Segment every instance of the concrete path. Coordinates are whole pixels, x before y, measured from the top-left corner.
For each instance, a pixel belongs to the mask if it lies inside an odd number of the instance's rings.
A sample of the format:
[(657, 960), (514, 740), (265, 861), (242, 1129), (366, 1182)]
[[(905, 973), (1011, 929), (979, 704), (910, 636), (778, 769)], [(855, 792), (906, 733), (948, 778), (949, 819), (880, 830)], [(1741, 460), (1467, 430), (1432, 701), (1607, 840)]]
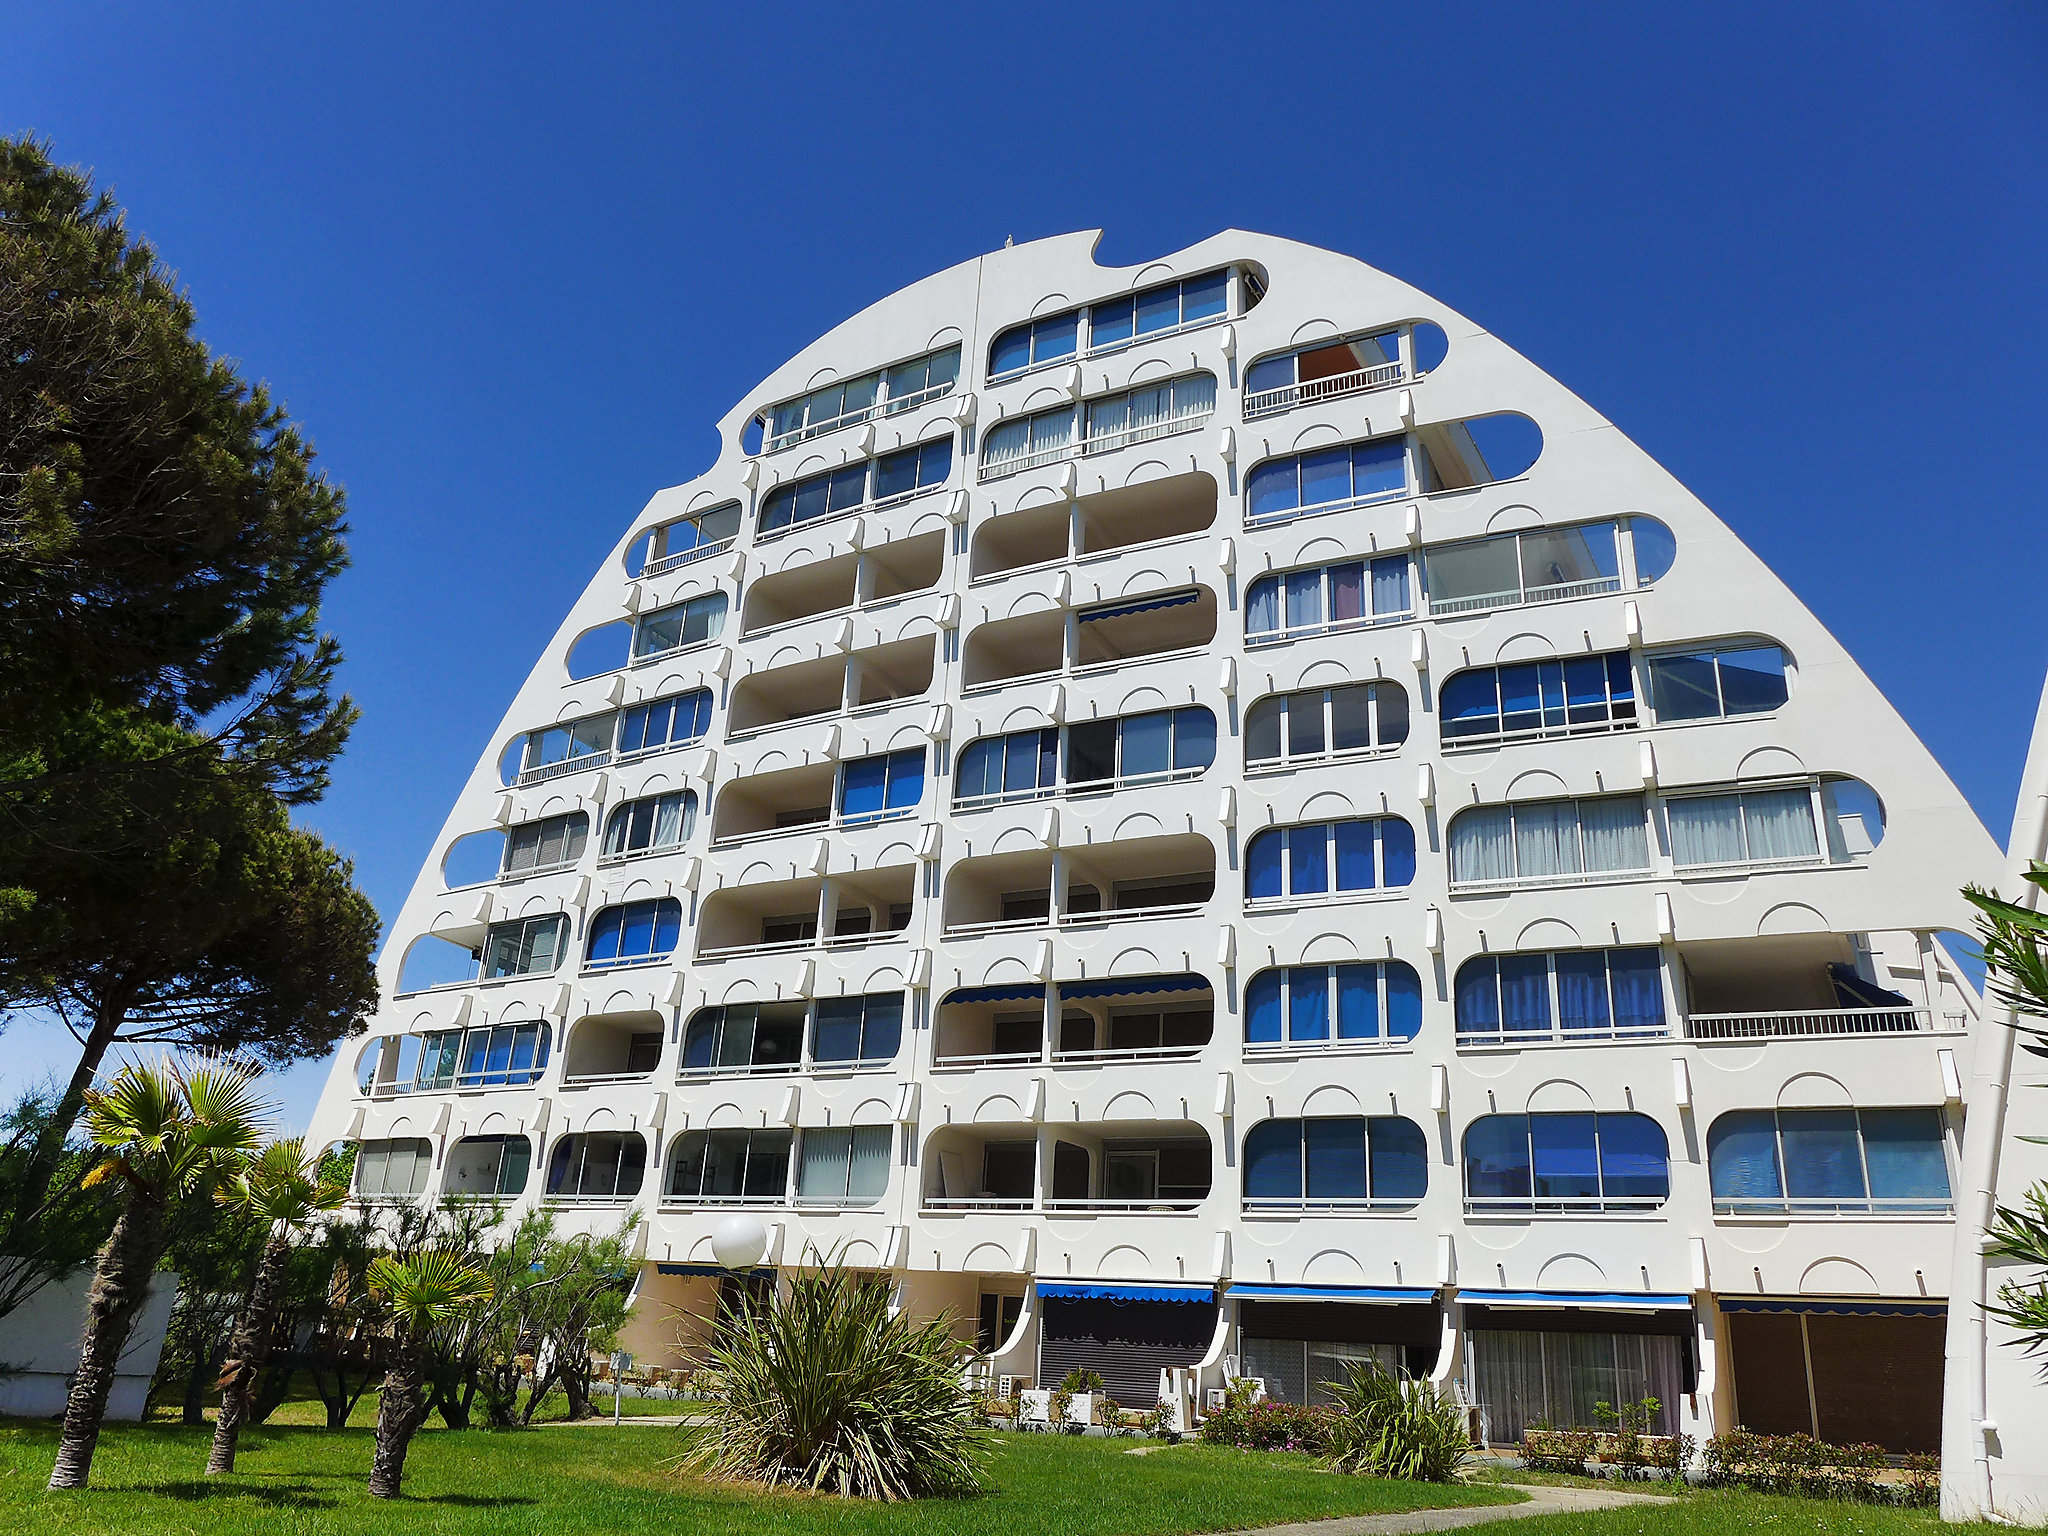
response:
[(1254, 1532), (1231, 1532), (1224, 1536), (1395, 1536), (1451, 1530), (1500, 1521), (1546, 1515), (1606, 1510), (1641, 1504), (1664, 1504), (1675, 1502), (1668, 1497), (1622, 1490), (1540, 1485), (1509, 1485), (1529, 1496), (1523, 1503), (1429, 1509), (1347, 1517), (1260, 1527)]

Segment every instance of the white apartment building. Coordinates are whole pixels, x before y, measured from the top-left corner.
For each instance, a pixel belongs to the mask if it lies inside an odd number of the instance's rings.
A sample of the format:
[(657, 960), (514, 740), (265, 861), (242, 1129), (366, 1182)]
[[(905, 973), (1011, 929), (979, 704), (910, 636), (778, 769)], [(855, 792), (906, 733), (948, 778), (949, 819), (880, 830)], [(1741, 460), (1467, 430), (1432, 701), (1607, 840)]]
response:
[[(1702, 503), (1568, 388), (1440, 301), (1346, 256), (1234, 230), (1139, 268), (1098, 266), (1091, 232), (1002, 249), (917, 282), (839, 325), (765, 380), (725, 417), (716, 466), (650, 500), (566, 618), (480, 757), (390, 934), (377, 1034), (336, 1063), (313, 1133), (357, 1143), (364, 1200), (491, 1193), (595, 1232), (640, 1213), (635, 1355), (687, 1365), (722, 1290), (830, 1260), (886, 1274), (908, 1309), (952, 1316), (1001, 1374), (1046, 1385), (1086, 1362), (1126, 1406), (1255, 1375), (1275, 1397), (1316, 1401), (1349, 1360), (1371, 1354), (1455, 1387), (1494, 1440), (1653, 1394), (1665, 1428), (1785, 1431), (1935, 1450), (1963, 1101), (1979, 1004), (1935, 936), (1970, 924), (1960, 886), (1999, 877), (2000, 854), (1942, 770), (1832, 636)], [(758, 1277), (720, 1271), (710, 1234), (739, 1207), (770, 1234)]]

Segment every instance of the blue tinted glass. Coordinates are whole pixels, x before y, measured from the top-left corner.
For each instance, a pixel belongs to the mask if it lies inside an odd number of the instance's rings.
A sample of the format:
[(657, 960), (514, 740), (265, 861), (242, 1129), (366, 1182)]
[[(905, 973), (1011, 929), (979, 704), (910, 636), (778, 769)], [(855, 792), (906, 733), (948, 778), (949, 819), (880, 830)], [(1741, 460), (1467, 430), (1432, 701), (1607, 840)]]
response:
[(1462, 964), (1456, 975), (1454, 1009), (1455, 1025), (1460, 1032), (1495, 1034), (1500, 1028), (1500, 1008), (1497, 965), (1492, 958), (1477, 957)]
[(620, 956), (642, 956), (651, 953), (654, 946), (655, 904), (651, 902), (635, 902), (627, 905), (624, 910), (620, 941)]
[(1051, 780), (1041, 776), (1044, 755), (1042, 751), (1041, 732), (1027, 731), (1013, 734), (1001, 740), (1004, 754), (1001, 788), (1005, 793), (1022, 792), (1051, 786)]
[(1866, 1192), (1854, 1110), (1783, 1110), (1778, 1117), (1783, 1156), (1786, 1193), (1791, 1199), (1834, 1200), (1862, 1200)]
[(1077, 350), (1078, 312), (1050, 318), (1036, 323), (1033, 328), (1032, 347), (1032, 359), (1034, 363), (1040, 363), (1056, 358), (1071, 356)]
[(1767, 1110), (1725, 1113), (1713, 1122), (1708, 1135), (1708, 1151), (1712, 1196), (1718, 1201), (1774, 1201), (1782, 1198), (1783, 1190), (1778, 1161), (1775, 1115)]
[(1527, 1117), (1516, 1115), (1494, 1115), (1475, 1120), (1465, 1134), (1463, 1147), (1467, 1195), (1476, 1200), (1528, 1199), (1531, 1189)]
[(1288, 887), (1290, 893), (1296, 895), (1325, 893), (1328, 889), (1328, 855), (1329, 829), (1327, 825), (1315, 824), (1287, 829), (1289, 874)]
[(1317, 625), (1323, 620), (1323, 572), (1319, 567), (1287, 573), (1285, 578), (1286, 592), (1286, 624), (1289, 629)]
[(1664, 1199), (1669, 1195), (1668, 1146), (1662, 1128), (1648, 1116), (1637, 1114), (1608, 1114), (1598, 1116), (1602, 1193), (1609, 1199)]
[(1172, 328), (1180, 323), (1180, 284), (1172, 284), (1142, 292), (1136, 296), (1136, 331), (1142, 335), (1153, 331)]
[(1658, 580), (1668, 572), (1675, 560), (1675, 539), (1669, 528), (1654, 518), (1634, 517), (1629, 522), (1639, 585)]
[(1372, 611), (1375, 616), (1387, 616), (1407, 613), (1412, 606), (1409, 590), (1409, 559), (1405, 556), (1375, 558), (1371, 563)]
[(687, 1029), (682, 1056), (682, 1065), (686, 1068), (707, 1068), (714, 1065), (718, 1032), (722, 1011), (717, 1009), (709, 1009), (693, 1017)]
[(1252, 471), (1248, 483), (1250, 514), (1255, 517), (1291, 510), (1299, 506), (1298, 466), (1295, 460), (1287, 459), (1261, 465)]
[(1248, 588), (1246, 629), (1249, 635), (1259, 635), (1280, 629), (1282, 577), (1276, 575), (1261, 577)]
[(1284, 894), (1282, 863), (1285, 834), (1284, 829), (1270, 829), (1255, 836), (1248, 845), (1246, 857), (1248, 897), (1276, 897)]
[(1292, 386), (1295, 381), (1295, 357), (1291, 355), (1268, 359), (1252, 364), (1245, 376), (1246, 393), (1259, 393)]
[(1039, 751), (1038, 782), (1041, 787), (1051, 787), (1057, 782), (1060, 733), (1058, 727), (1048, 727), (1039, 732)]
[(882, 456), (875, 461), (875, 498), (879, 500), (905, 494), (916, 488), (918, 477), (917, 462), (919, 450), (912, 448)]
[(1340, 965), (1335, 967), (1337, 1002), (1337, 1037), (1341, 1039), (1376, 1039), (1380, 1033), (1377, 1004), (1376, 967), (1371, 965)]
[[(1630, 657), (1627, 652), (1610, 653), (1607, 659), (1609, 697), (1616, 703), (1634, 700), (1633, 669)], [(1633, 718), (1633, 710), (1616, 710), (1616, 718)]]
[(1609, 950), (1607, 956), (1615, 1028), (1624, 1031), (1663, 1031), (1665, 1016), (1659, 952), (1655, 947)]
[(1872, 1198), (1947, 1202), (1950, 1193), (1940, 1113), (1934, 1109), (1862, 1110), (1860, 1119)]
[(990, 374), (999, 374), (1026, 367), (1030, 361), (1030, 329), (1029, 325), (1014, 327), (1000, 334), (992, 345), (990, 361)]
[(992, 741), (984, 739), (970, 743), (962, 755), (958, 772), (958, 795), (964, 798), (996, 793), (1001, 790), (1001, 766), (1004, 743), (1000, 738)]
[(859, 1059), (863, 1008), (861, 997), (819, 999), (815, 1005), (815, 1035), (813, 1047), (814, 1059), (820, 1062), (845, 1062)]
[(1602, 951), (1562, 952), (1555, 956), (1559, 1019), (1564, 1029), (1607, 1030), (1610, 1026), (1606, 957)]
[(679, 939), (681, 915), (680, 902), (670, 899), (664, 899), (656, 903), (655, 925), (652, 954), (665, 954), (673, 951)]
[(1390, 890), (1412, 885), (1416, 872), (1416, 854), (1413, 828), (1400, 817), (1385, 817), (1379, 821), (1382, 865), (1382, 884)]
[(852, 817), (876, 814), (883, 809), (886, 783), (886, 760), (879, 756), (847, 762), (842, 772), (841, 815)]
[(942, 483), (951, 472), (953, 441), (950, 436), (929, 440), (919, 446), (916, 483), (921, 488)]
[(781, 486), (771, 492), (764, 504), (760, 520), (763, 530), (770, 530), (785, 526), (792, 522), (796, 488), (792, 486)]
[(1498, 667), (1503, 730), (1510, 731), (1536, 729), (1542, 724), (1541, 707), (1538, 686), (1538, 664), (1531, 663)]
[(1720, 652), (1717, 658), (1724, 711), (1730, 715), (1762, 712), (1781, 707), (1788, 698), (1783, 655), (1780, 647), (1767, 646)]
[(1371, 1196), (1378, 1201), (1421, 1200), (1427, 1191), (1427, 1144), (1421, 1128), (1404, 1117), (1374, 1117), (1368, 1125)]
[(1649, 660), (1651, 693), (1659, 721), (1666, 722), (1718, 718), (1721, 709), (1713, 657), (1709, 654), (1655, 656)]
[(1547, 958), (1539, 954), (1502, 956), (1499, 961), (1504, 1027), (1510, 1031), (1523, 1030), (1548, 1031), (1551, 1023)]
[(1310, 1199), (1361, 1199), (1367, 1195), (1366, 1142), (1366, 1122), (1361, 1118), (1305, 1118), (1303, 1126), (1305, 1193)]
[(624, 914), (623, 909), (615, 907), (600, 913), (593, 925), (588, 947), (588, 959), (593, 962), (616, 958), (619, 954), (620, 934)]
[(1300, 460), (1302, 505), (1311, 506), (1348, 500), (1352, 495), (1351, 455), (1347, 449), (1340, 448), (1303, 455)]
[(1600, 1189), (1594, 1115), (1590, 1114), (1536, 1114), (1529, 1117), (1533, 1170), (1533, 1194), (1539, 1199), (1577, 1199), (1598, 1197)]
[(868, 465), (858, 464), (835, 472), (831, 477), (829, 508), (833, 513), (859, 507), (865, 498)]
[(1373, 824), (1368, 821), (1345, 821), (1334, 824), (1336, 850), (1336, 890), (1364, 890), (1373, 888), (1376, 882), (1373, 843)]
[(1246, 1039), (1248, 1043), (1278, 1043), (1282, 1037), (1282, 981), (1284, 973), (1278, 970), (1266, 970), (1254, 976), (1247, 988), (1245, 1004), (1246, 1016)]
[(1189, 280), (1182, 286), (1182, 320), (1188, 322), (1220, 316), (1226, 312), (1228, 292), (1228, 271), (1222, 271)]
[(1099, 347), (1130, 339), (1133, 334), (1134, 303), (1130, 297), (1092, 306), (1090, 316), (1090, 347)]
[(1121, 774), (1126, 777), (1167, 772), (1171, 766), (1171, 713), (1166, 710), (1125, 717), (1118, 722), (1121, 747)]
[(1609, 717), (1607, 697), (1613, 657), (1571, 657), (1562, 664), (1569, 723), (1574, 725), (1605, 722)]
[(1354, 495), (1362, 497), (1403, 492), (1407, 486), (1404, 442), (1400, 437), (1387, 440), (1357, 445), (1352, 452)]
[(1329, 1039), (1328, 968), (1316, 966), (1291, 968), (1287, 973), (1288, 1019), (1288, 1039), (1296, 1041)]
[(923, 790), (925, 754), (921, 747), (891, 754), (887, 761), (888, 776), (885, 809), (897, 810), (915, 806), (921, 799)]
[(501, 1082), (510, 1065), (514, 1031), (502, 1027), (491, 1032), (486, 1065), (486, 1070)]
[(1414, 1039), (1419, 1033), (1422, 1017), (1422, 999), (1420, 979), (1414, 968), (1404, 962), (1390, 961), (1383, 964), (1387, 1036), (1391, 1039)]
[(1206, 707), (1191, 707), (1174, 711), (1173, 767), (1177, 770), (1206, 768), (1214, 762), (1216, 747), (1216, 719)]
[(861, 1053), (861, 1059), (871, 1061), (892, 1060), (897, 1054), (900, 1044), (904, 999), (901, 993), (871, 994), (865, 1001)]
[(1539, 664), (1539, 673), (1543, 722), (1546, 727), (1556, 727), (1565, 724), (1565, 707), (1563, 669), (1559, 662), (1547, 661)]
[(1245, 1171), (1245, 1194), (1248, 1199), (1299, 1199), (1302, 1191), (1301, 1144), (1302, 1122), (1295, 1120), (1270, 1120), (1255, 1126), (1246, 1136), (1244, 1151)]
[(829, 479), (825, 476), (819, 476), (798, 483), (795, 488), (795, 498), (791, 516), (793, 522), (800, 523), (825, 515), (829, 508)]
[(1489, 667), (1458, 673), (1447, 680), (1442, 689), (1440, 702), (1443, 734), (1447, 739), (1473, 735), (1492, 734), (1500, 729), (1496, 669)]

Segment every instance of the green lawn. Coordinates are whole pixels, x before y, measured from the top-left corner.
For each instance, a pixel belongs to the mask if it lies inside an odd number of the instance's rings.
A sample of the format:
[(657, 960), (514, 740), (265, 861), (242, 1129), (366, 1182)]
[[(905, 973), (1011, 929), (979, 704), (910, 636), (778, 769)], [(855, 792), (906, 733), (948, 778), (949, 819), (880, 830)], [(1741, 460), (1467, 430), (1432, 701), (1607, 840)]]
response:
[(408, 1462), (407, 1499), (395, 1505), (370, 1500), (362, 1489), (372, 1444), (369, 1431), (270, 1427), (245, 1433), (239, 1473), (230, 1480), (202, 1476), (209, 1432), (168, 1425), (110, 1426), (100, 1444), (91, 1492), (52, 1496), (42, 1491), (56, 1446), (54, 1425), (0, 1420), (0, 1516), (15, 1532), (117, 1536), (261, 1532), (263, 1536), (387, 1536), (414, 1531), (441, 1536), (615, 1536), (653, 1530), (724, 1536), (1172, 1536), (1336, 1515), (1512, 1500), (1507, 1490), (1356, 1479), (1322, 1472), (1305, 1456), (1242, 1453), (1187, 1445), (1131, 1457), (1129, 1441), (1043, 1436), (997, 1436), (991, 1493), (978, 1499), (881, 1506), (799, 1494), (766, 1494), (698, 1481), (665, 1465), (684, 1447), (686, 1431), (658, 1428), (567, 1428), (510, 1433), (426, 1431), (417, 1438)]
[(1729, 1490), (1690, 1492), (1670, 1504), (1632, 1506), (1608, 1511), (1539, 1517), (1492, 1527), (1503, 1536), (1802, 1536), (1818, 1532), (1828, 1536), (1952, 1536), (1967, 1531), (2009, 1533), (2009, 1528), (1975, 1525), (1966, 1527), (1941, 1524), (1933, 1510), (1913, 1510), (1777, 1497)]

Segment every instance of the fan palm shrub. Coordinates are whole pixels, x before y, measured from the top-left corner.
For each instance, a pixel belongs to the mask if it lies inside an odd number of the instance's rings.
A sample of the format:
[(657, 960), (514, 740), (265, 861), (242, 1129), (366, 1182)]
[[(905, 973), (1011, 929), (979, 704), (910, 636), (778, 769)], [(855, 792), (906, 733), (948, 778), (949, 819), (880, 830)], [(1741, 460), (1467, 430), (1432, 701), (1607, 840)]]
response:
[(77, 1370), (67, 1400), (56, 1461), (47, 1487), (53, 1490), (86, 1488), (115, 1370), (168, 1241), (167, 1220), (177, 1203), (233, 1175), (259, 1141), (269, 1108), (255, 1096), (256, 1069), (234, 1058), (210, 1056), (184, 1060), (173, 1058), (127, 1064), (105, 1087), (86, 1091), (84, 1114), (89, 1137), (108, 1154), (87, 1177), (91, 1186), (118, 1184), (121, 1210), (97, 1260)]
[(1333, 1459), (1339, 1470), (1365, 1475), (1435, 1482), (1451, 1482), (1470, 1456), (1470, 1439), (1462, 1410), (1427, 1381), (1391, 1372), (1377, 1361), (1354, 1362), (1347, 1380), (1329, 1387), (1335, 1414), (1328, 1433)]
[(961, 1348), (944, 1319), (921, 1322), (891, 1311), (887, 1289), (836, 1269), (796, 1279), (782, 1299), (735, 1308), (722, 1319), (710, 1350), (710, 1368), (724, 1380), (725, 1395), (688, 1462), (714, 1476), (883, 1500), (978, 1493), (988, 1452), (976, 1404), (960, 1380)]
[(223, 1207), (264, 1224), (267, 1231), (250, 1290), (236, 1319), (220, 1378), (220, 1401), (207, 1469), (209, 1475), (233, 1472), (240, 1430), (248, 1417), (256, 1381), (266, 1362), (279, 1310), (280, 1293), (296, 1240), (320, 1214), (340, 1208), (348, 1198), (347, 1182), (322, 1175), (320, 1155), (309, 1154), (302, 1137), (273, 1142), (217, 1190), (216, 1199)]
[(449, 1251), (428, 1248), (404, 1258), (383, 1254), (368, 1267), (367, 1286), (371, 1296), (387, 1310), (391, 1326), (391, 1352), (380, 1398), (373, 1459), (366, 1489), (373, 1497), (394, 1498), (400, 1496), (406, 1452), (427, 1411), (424, 1355), (430, 1337), (487, 1305), (494, 1291), (490, 1276)]

